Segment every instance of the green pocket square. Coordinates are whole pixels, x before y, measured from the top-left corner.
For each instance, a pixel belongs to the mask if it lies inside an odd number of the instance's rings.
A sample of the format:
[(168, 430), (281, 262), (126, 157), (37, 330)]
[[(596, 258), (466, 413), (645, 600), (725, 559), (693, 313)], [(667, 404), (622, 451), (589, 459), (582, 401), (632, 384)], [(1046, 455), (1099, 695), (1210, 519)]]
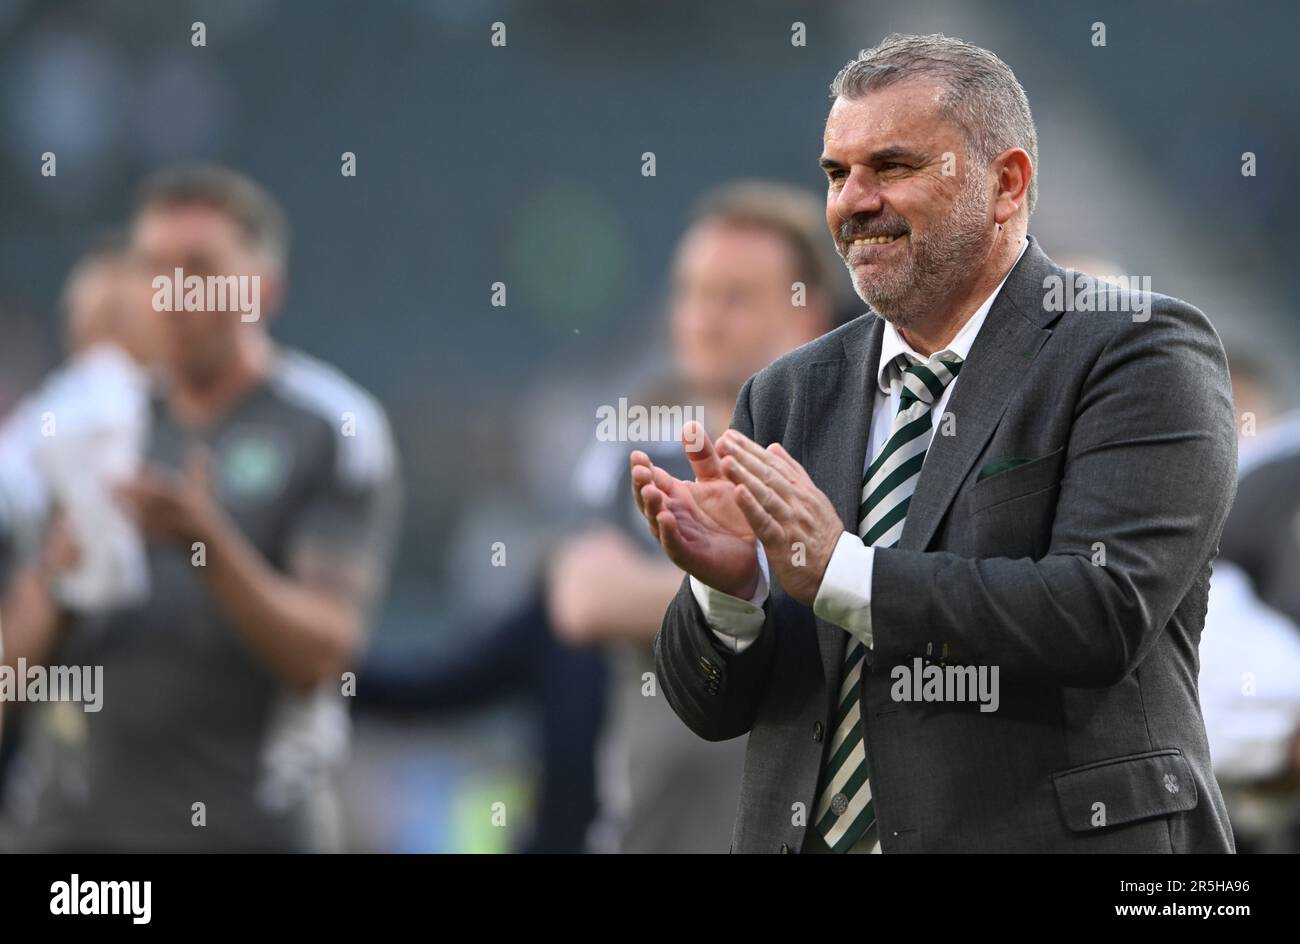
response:
[(977, 476), (977, 482), (1024, 464), (1031, 462), (1032, 458), (1007, 458), (988, 463), (981, 468)]

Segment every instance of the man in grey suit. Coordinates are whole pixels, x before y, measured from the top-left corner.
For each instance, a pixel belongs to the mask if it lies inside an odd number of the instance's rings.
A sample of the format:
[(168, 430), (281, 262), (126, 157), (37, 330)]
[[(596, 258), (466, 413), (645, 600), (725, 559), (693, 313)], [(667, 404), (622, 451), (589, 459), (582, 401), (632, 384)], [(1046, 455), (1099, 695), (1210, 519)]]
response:
[(714, 444), (696, 427), (684, 432), (695, 481), (677, 480), (637, 451), (632, 456), (633, 493), (668, 558), (689, 574), (669, 608), (655, 644), (661, 687), (678, 715), (700, 736), (715, 741), (750, 734), (733, 852), (1040, 851), (1231, 852), (1234, 842), (1211, 766), (1197, 692), (1198, 650), (1213, 557), (1234, 489), (1236, 458), (1233, 409), (1224, 352), (1206, 316), (1183, 301), (1097, 282), (1053, 264), (1026, 230), (1035, 199), (1036, 134), (1025, 93), (1008, 67), (989, 51), (943, 36), (893, 36), (847, 65), (834, 81), (821, 163), (828, 177), (827, 220), (856, 288), (873, 311), (774, 362), (744, 384), (728, 431)]

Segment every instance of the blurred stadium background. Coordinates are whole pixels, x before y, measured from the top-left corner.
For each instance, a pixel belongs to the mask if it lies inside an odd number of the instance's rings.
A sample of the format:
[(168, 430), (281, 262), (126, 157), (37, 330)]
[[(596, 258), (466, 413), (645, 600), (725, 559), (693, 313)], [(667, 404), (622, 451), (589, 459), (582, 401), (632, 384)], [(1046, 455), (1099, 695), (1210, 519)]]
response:
[[(595, 406), (614, 402), (664, 359), (664, 278), (690, 203), (709, 188), (740, 176), (774, 179), (821, 191), (817, 158), (830, 78), (844, 61), (890, 32), (945, 32), (993, 49), (1013, 67), (1029, 94), (1041, 138), (1041, 197), (1031, 230), (1053, 257), (1104, 259), (1207, 311), (1232, 350), (1283, 368), (1300, 347), (1294, 298), (1300, 297), (1297, 166), (1300, 128), (1285, 117), (1300, 95), (1290, 4), (1209, 4), (931, 2), (919, 10), (871, 0), (776, 2), (394, 0), (372, 3), (253, 0), (0, 0), (0, 320), (0, 411), (9, 408), (59, 357), (55, 301), (68, 268), (95, 232), (125, 219), (133, 186), (147, 171), (178, 160), (216, 159), (254, 177), (284, 201), (295, 229), (287, 303), (274, 335), (340, 366), (388, 407), (403, 460), (407, 510), (391, 591), (373, 642), (394, 652), (455, 653), (526, 593), (563, 509), (575, 457), (592, 438)], [(499, 850), (509, 842), (473, 811), (483, 797), (513, 797), (526, 810), (539, 760), (529, 707), (507, 700), (489, 708), (434, 719), (359, 713), (345, 788), (349, 848), (371, 850)], [(1282, 407), (1298, 402), (1293, 370), (1277, 372)], [(508, 543), (509, 567), (488, 566), (493, 541)], [(507, 48), (489, 45), (491, 22), (507, 23)], [(43, 151), (58, 154), (58, 177), (40, 176)], [(1258, 177), (1241, 176), (1242, 151), (1258, 155)], [(207, 48), (190, 46), (192, 22), (207, 24)], [(508, 284), (508, 306), (490, 305), (491, 283)], [(791, 22), (807, 24), (807, 47), (790, 45)], [(343, 151), (356, 153), (357, 177), (339, 175)], [(1090, 44), (1092, 22), (1107, 24), (1107, 46)], [(644, 151), (656, 153), (657, 176), (641, 176)]]

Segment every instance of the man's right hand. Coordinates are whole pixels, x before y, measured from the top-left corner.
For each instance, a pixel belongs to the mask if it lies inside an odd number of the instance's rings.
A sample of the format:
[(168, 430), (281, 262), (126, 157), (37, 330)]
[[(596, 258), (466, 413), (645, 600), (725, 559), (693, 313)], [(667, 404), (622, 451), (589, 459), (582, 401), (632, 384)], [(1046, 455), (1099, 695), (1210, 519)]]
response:
[(750, 599), (758, 588), (759, 570), (754, 536), (735, 498), (737, 486), (724, 477), (712, 441), (700, 423), (692, 421), (682, 428), (682, 442), (696, 479), (692, 482), (678, 480), (664, 470), (654, 466), (646, 454), (636, 450), (630, 455), (634, 498), (651, 531), (673, 563), (708, 586), (743, 599)]

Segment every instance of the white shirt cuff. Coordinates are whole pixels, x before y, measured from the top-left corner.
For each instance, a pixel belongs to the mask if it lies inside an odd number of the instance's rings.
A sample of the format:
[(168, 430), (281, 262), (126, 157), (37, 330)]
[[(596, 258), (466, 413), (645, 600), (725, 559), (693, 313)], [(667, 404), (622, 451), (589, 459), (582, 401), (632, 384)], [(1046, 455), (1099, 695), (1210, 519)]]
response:
[(765, 616), (762, 608), (768, 596), (770, 583), (768, 563), (761, 544), (756, 541), (756, 550), (759, 566), (759, 579), (754, 595), (747, 601), (707, 586), (693, 576), (689, 579), (692, 592), (710, 628), (718, 639), (734, 653), (741, 653), (756, 640), (763, 627)]
[(870, 603), (875, 548), (865, 545), (857, 535), (845, 530), (840, 537), (829, 561), (813, 606), (815, 615), (844, 629), (859, 639), (870, 650), (873, 645)]

